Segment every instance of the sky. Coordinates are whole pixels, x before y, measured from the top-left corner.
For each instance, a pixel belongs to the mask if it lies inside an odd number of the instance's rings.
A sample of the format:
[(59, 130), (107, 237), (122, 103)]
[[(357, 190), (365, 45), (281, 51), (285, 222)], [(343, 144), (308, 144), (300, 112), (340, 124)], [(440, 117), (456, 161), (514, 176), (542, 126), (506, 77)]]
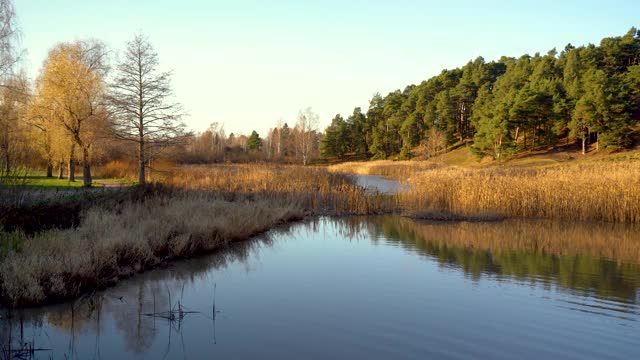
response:
[(92, 38), (103, 39), (113, 52), (115, 59), (135, 33), (141, 32), (149, 37), (159, 55), (162, 70), (174, 70), (174, 94), (190, 115), (184, 120), (191, 130), (203, 131), (213, 122), (223, 123), (227, 133), (247, 134), (256, 129), (262, 137), (281, 119), (291, 125), (295, 123), (298, 111), (310, 107), (320, 116), (320, 128), (326, 127), (337, 112), (347, 117), (357, 105), (365, 111), (374, 92), (385, 94), (418, 83), (447, 69), (456, 68), (479, 56), (488, 61), (498, 59), (503, 55), (518, 57), (524, 54), (545, 53), (554, 47), (561, 51), (568, 42), (574, 45), (597, 44), (603, 37), (624, 35), (632, 26), (640, 27), (640, 1), (552, 0), (523, 1), (491, 0), (478, 1), (358, 0), (295, 1), (291, 0), (179, 0), (14, 0), (25, 53), (24, 65), (30, 77), (35, 79), (49, 50), (57, 43)]

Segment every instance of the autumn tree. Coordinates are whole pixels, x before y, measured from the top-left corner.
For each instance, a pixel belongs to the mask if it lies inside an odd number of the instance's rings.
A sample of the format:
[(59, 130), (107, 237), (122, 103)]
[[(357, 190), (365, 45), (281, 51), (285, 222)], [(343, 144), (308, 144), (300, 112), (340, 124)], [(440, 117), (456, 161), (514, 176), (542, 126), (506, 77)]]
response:
[(182, 120), (184, 114), (181, 105), (173, 101), (173, 94), (171, 84), (172, 72), (159, 72), (159, 58), (148, 38), (138, 33), (128, 43), (121, 62), (117, 66), (117, 74), (111, 86), (110, 102), (114, 119), (114, 136), (118, 139), (135, 143), (137, 147), (138, 157), (138, 182), (143, 185), (146, 181), (145, 171), (147, 161), (153, 157), (152, 151), (182, 142), (185, 137), (185, 126)]
[(107, 114), (104, 105), (104, 92), (103, 79), (107, 71), (106, 58), (106, 51), (103, 43), (94, 40), (60, 44), (51, 50), (39, 77), (37, 81), (36, 97), (40, 98), (38, 105), (44, 107), (39, 112), (45, 116), (50, 116), (53, 121), (46, 123), (51, 127), (50, 131), (59, 130), (68, 138), (69, 152), (67, 157), (69, 166), (69, 181), (75, 181), (75, 166), (76, 150), (80, 151), (81, 161), (83, 168), (83, 180), (85, 186), (91, 186), (92, 180), (90, 167), (91, 163), (90, 153), (92, 145), (101, 130), (104, 126)]
[(53, 118), (50, 111), (46, 107), (42, 98), (34, 95), (30, 100), (27, 106), (26, 123), (30, 125), (31, 131), (29, 132), (32, 146), (36, 149), (40, 156), (46, 163), (46, 177), (53, 177), (54, 162), (60, 166), (59, 178), (63, 179), (64, 160), (56, 151), (54, 143), (56, 138), (60, 139), (64, 138), (63, 134), (54, 134), (54, 128), (56, 124), (53, 123)]
[(9, 174), (13, 168), (14, 162), (20, 153), (24, 154), (26, 149), (27, 136), (27, 129), (25, 125), (24, 119), (26, 104), (28, 96), (28, 84), (25, 76), (19, 76), (12, 79), (4, 86), (0, 87), (0, 162), (3, 166), (5, 173)]

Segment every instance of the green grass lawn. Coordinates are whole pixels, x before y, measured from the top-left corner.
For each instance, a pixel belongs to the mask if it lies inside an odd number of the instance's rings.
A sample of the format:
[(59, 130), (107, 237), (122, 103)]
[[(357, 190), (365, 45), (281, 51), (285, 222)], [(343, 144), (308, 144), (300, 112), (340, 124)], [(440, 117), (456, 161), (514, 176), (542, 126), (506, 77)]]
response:
[[(13, 180), (13, 184), (26, 187), (32, 189), (38, 189), (45, 190), (49, 189), (62, 190), (78, 189), (83, 187), (83, 181), (82, 176), (76, 176), (76, 181), (71, 182), (67, 179), (59, 179), (55, 177), (51, 178), (41, 175), (29, 175), (25, 176), (21, 176)], [(96, 181), (104, 180), (113, 183), (118, 183), (130, 186), (131, 182), (125, 179), (104, 178), (98, 177), (93, 177), (93, 181), (92, 188), (100, 188), (105, 186)]]
[[(30, 175), (23, 178), (23, 182), (24, 186), (32, 188), (40, 188), (44, 189), (49, 188), (56, 188), (60, 189), (71, 188), (79, 188), (83, 186), (83, 182), (81, 177), (77, 178), (75, 182), (71, 182), (67, 179), (49, 178), (45, 176), (34, 175)], [(101, 187), (102, 185), (93, 183), (92, 187)]]

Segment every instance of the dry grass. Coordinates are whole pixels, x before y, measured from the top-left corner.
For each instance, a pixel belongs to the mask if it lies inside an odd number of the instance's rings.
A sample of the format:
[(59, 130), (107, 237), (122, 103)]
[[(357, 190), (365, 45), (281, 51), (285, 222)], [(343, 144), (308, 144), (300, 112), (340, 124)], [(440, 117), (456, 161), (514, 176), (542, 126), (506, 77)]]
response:
[[(120, 278), (167, 262), (176, 258), (187, 257), (224, 247), (228, 242), (246, 239), (277, 224), (310, 215), (365, 215), (394, 212), (402, 212), (420, 217), (450, 220), (493, 220), (505, 217), (547, 218), (628, 223), (640, 223), (640, 161), (602, 162), (604, 161), (541, 168), (531, 167), (496, 167), (477, 169), (456, 168), (425, 162), (393, 162), (349, 163), (325, 168), (260, 164), (246, 165), (185, 166), (176, 168), (165, 176), (165, 183), (182, 190), (165, 195), (161, 193), (86, 211), (76, 229), (51, 231), (26, 237), (21, 246), (13, 246), (0, 264), (0, 294), (4, 302), (15, 306), (40, 304), (77, 296), (84, 292), (109, 286)], [(380, 175), (398, 179), (409, 179), (410, 190), (394, 195), (370, 195), (341, 172)]]
[(322, 168), (260, 164), (255, 165), (178, 166), (165, 174), (165, 182), (170, 188), (159, 187), (137, 188), (121, 191), (132, 194), (130, 199), (121, 201), (102, 201), (100, 206), (82, 210), (84, 214), (75, 228), (24, 235), (18, 245), (5, 246), (8, 252), (0, 262), (0, 299), (11, 306), (38, 305), (79, 296), (83, 293), (112, 285), (120, 278), (163, 264), (177, 258), (184, 258), (219, 249), (232, 241), (243, 240), (281, 223), (316, 214), (334, 215), (383, 213), (395, 209), (394, 197), (368, 194), (364, 189), (354, 185), (347, 176), (329, 173)]
[(493, 217), (518, 217), (617, 222), (624, 223), (640, 223), (640, 161), (591, 161), (561, 164), (554, 166), (513, 166), (509, 164), (475, 169), (469, 168), (448, 167), (428, 162), (407, 161), (403, 162), (384, 161), (367, 163), (347, 163), (330, 167), (330, 171), (381, 175), (397, 179), (402, 179), (410, 183), (410, 190), (397, 195), (397, 200), (404, 212), (421, 217), (431, 214), (447, 214), (446, 219), (485, 217), (488, 213)]
[(230, 201), (242, 199), (273, 201), (296, 204), (317, 215), (332, 215), (375, 214), (388, 212), (398, 208), (393, 197), (370, 195), (362, 188), (354, 185), (349, 176), (327, 172), (325, 168), (288, 165), (258, 164), (241, 165), (184, 166), (175, 169), (165, 180), (167, 184), (179, 188), (215, 192)]
[(75, 229), (48, 231), (25, 239), (19, 252), (11, 252), (0, 262), (0, 292), (3, 302), (12, 306), (37, 305), (74, 297), (88, 291), (104, 288), (113, 284), (120, 278), (166, 263), (174, 258), (185, 258), (224, 247), (230, 242), (243, 240), (283, 222), (302, 218), (305, 214), (301, 207), (278, 201), (229, 202), (204, 194), (185, 193), (166, 197), (156, 197), (143, 202), (126, 204), (117, 209), (93, 208), (86, 213), (79, 227)]
[(129, 161), (117, 160), (113, 160), (103, 165), (94, 167), (93, 171), (96, 175), (107, 178), (128, 179), (135, 180), (137, 175), (138, 168), (136, 163)]
[(626, 162), (624, 163), (593, 163), (545, 168), (498, 168), (478, 169), (442, 168), (418, 172), (409, 179), (412, 185), (410, 191), (398, 195), (403, 206), (408, 211), (423, 211), (427, 209), (445, 210), (464, 215), (493, 213), (509, 217), (548, 218), (587, 221), (601, 221), (627, 223), (640, 223), (640, 162)]
[(420, 171), (429, 170), (442, 167), (436, 163), (423, 161), (402, 161), (380, 160), (381, 161), (359, 162), (348, 162), (330, 166), (326, 169), (330, 172), (363, 175), (376, 175), (399, 180), (404, 180)]

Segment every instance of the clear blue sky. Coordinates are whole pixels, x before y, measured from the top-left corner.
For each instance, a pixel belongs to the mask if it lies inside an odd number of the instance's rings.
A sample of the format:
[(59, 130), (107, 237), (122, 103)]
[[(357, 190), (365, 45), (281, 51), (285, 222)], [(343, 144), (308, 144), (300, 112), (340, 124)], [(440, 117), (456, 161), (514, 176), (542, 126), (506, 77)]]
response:
[(575, 1), (553, 0), (522, 1), (488, 0), (483, 1), (353, 0), (349, 1), (239, 0), (172, 0), (14, 0), (23, 36), (22, 45), (27, 51), (26, 66), (31, 77), (35, 78), (49, 49), (58, 42), (87, 38), (103, 39), (114, 51), (119, 51), (135, 32), (141, 31), (150, 37), (160, 56), (162, 67), (175, 70), (174, 84), (176, 95), (190, 113), (187, 123), (193, 130), (203, 130), (213, 121), (224, 123), (228, 133), (248, 133), (255, 128), (263, 137), (280, 117), (292, 125), (298, 110), (311, 106), (320, 116), (323, 128), (336, 113), (350, 114), (355, 106), (368, 108), (368, 101), (376, 91), (383, 94), (438, 74), (442, 69), (458, 67), (479, 55), (491, 61), (503, 55), (514, 56), (546, 52), (555, 46), (560, 50), (568, 43), (579, 45), (598, 42), (602, 37), (622, 35), (632, 26), (640, 26), (640, 1)]

